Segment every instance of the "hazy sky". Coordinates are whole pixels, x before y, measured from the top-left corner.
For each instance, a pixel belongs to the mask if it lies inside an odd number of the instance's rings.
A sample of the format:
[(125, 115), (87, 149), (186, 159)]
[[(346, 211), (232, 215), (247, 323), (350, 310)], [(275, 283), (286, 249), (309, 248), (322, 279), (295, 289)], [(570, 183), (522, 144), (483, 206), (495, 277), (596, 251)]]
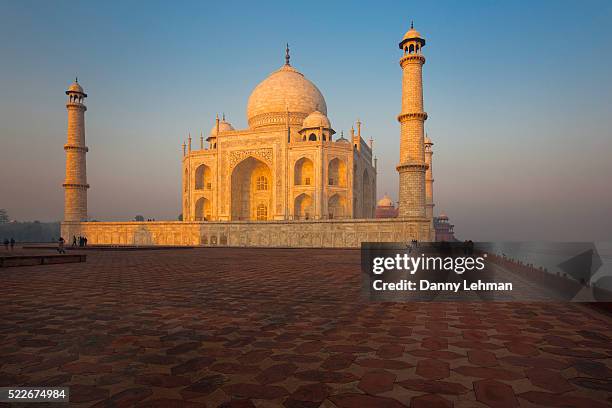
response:
[(479, 240), (611, 240), (612, 223), (612, 1), (470, 2), (315, 2), (137, 2), (0, 1), (0, 205), (18, 220), (57, 220), (62, 218), (66, 115), (64, 91), (76, 75), (88, 94), (86, 124), (90, 216), (100, 220), (127, 220), (140, 213), (147, 218), (175, 219), (180, 211), (180, 176), (181, 144), (190, 131), (196, 140), (213, 127), (215, 114), (224, 112), (236, 129), (246, 127), (246, 100), (254, 87), (284, 62), (284, 42), (291, 43), (292, 64), (317, 85), (325, 97), (334, 130), (348, 132), (354, 120), (361, 118), (365, 136), (375, 138), (375, 153), (379, 158), (378, 197), (386, 192), (397, 199), (397, 174), (401, 77), (398, 43), (414, 18), (415, 26), (426, 38), (424, 76), (425, 109), (430, 114), (425, 126), (434, 144), (435, 211), (448, 213), (460, 238)]

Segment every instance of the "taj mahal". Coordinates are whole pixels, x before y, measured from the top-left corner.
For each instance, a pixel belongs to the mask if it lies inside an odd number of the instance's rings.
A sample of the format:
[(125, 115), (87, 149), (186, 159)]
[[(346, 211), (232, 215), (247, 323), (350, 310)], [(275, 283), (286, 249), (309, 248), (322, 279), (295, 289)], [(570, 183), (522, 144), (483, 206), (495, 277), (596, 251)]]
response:
[(350, 140), (341, 137), (334, 140), (335, 132), (328, 117), (325, 99), (317, 87), (290, 64), (289, 50), (287, 47), (285, 64), (258, 85), (250, 95), (247, 106), (248, 129), (236, 130), (225, 118), (217, 119), (206, 140), (201, 136), (198, 150), (194, 150), (191, 138), (183, 148), (183, 220), (188, 221), (248, 221), (364, 218), (372, 218), (375, 204), (376, 170), (373, 165), (372, 150), (361, 137), (361, 123), (357, 122), (357, 134), (352, 130)]
[(359, 119), (346, 137), (333, 129), (324, 96), (318, 87), (292, 65), (287, 45), (284, 64), (255, 87), (248, 99), (246, 110), (248, 128), (236, 130), (225, 116), (217, 117), (209, 133), (194, 140), (189, 136), (182, 146), (182, 221), (127, 222), (95, 222), (87, 220), (87, 192), (85, 128), (86, 94), (77, 80), (67, 90), (68, 123), (66, 151), (65, 204), (62, 236), (85, 235), (91, 244), (112, 245), (180, 245), (292, 247), (358, 247), (363, 242), (430, 241), (434, 239), (433, 214), (432, 142), (424, 135), (424, 123), (427, 118), (423, 105), (422, 70), (425, 58), (422, 52), (426, 40), (412, 26), (400, 41), (402, 78), (399, 149), (399, 201), (396, 218), (375, 219), (377, 163), (371, 138), (366, 142)]

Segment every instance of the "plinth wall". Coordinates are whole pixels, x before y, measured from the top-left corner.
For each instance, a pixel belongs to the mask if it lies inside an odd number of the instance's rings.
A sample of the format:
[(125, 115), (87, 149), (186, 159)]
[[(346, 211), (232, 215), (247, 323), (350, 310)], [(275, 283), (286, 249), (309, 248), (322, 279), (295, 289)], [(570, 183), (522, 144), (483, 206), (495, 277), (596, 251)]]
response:
[(137, 222), (62, 222), (61, 233), (67, 243), (72, 242), (72, 236), (85, 236), (88, 240), (88, 245), (143, 245), (205, 246), (318, 248), (316, 247), (359, 248), (362, 242), (408, 242), (414, 239), (421, 241), (433, 241), (431, 219), (415, 218), (334, 220), (234, 222), (194, 222), (172, 221)]

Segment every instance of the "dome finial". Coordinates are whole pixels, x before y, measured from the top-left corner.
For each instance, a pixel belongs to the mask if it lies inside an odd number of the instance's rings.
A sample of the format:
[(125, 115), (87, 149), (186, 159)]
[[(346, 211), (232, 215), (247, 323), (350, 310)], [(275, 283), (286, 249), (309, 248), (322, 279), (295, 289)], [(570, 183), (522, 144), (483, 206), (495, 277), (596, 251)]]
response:
[(411, 20), (411, 27), (409, 28), (414, 29), (413, 20)]
[(290, 64), (289, 43), (286, 43), (286, 50), (285, 61), (285, 65), (289, 66)]
[(78, 76), (75, 77), (75, 81), (78, 85)]

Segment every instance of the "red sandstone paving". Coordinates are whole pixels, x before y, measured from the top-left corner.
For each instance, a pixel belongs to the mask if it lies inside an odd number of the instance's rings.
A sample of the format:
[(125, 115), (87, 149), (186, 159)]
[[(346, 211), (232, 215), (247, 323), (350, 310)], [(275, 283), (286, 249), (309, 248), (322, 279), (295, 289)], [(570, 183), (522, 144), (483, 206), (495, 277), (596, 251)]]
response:
[(0, 326), (0, 386), (71, 386), (71, 405), (105, 407), (258, 407), (482, 407), (557, 406), (612, 407), (612, 319), (577, 304), (525, 303), (370, 303), (360, 295), (359, 251), (344, 250), (210, 249), (107, 252), (88, 251), (87, 263), (1, 269)]

